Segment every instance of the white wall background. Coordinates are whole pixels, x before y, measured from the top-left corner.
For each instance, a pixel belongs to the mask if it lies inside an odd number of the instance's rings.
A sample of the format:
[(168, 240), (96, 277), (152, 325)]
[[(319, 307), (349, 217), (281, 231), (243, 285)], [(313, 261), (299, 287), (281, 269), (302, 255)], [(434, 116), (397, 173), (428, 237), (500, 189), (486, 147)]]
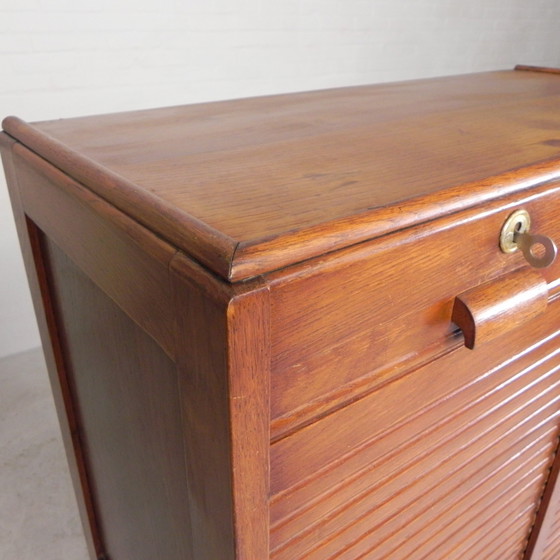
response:
[[(560, 67), (560, 0), (135, 0), (0, 0), (0, 116), (15, 114), (29, 121), (293, 91), (508, 68), (520, 63)], [(0, 186), (0, 357), (39, 345), (4, 182)]]

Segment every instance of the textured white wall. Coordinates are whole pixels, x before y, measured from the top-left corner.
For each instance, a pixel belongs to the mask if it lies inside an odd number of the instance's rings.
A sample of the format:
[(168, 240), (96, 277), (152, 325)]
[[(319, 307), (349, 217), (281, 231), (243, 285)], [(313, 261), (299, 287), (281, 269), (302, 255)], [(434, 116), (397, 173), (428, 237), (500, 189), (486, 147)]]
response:
[[(519, 63), (560, 66), (560, 2), (556, 0), (413, 0), (12, 0), (0, 1), (0, 115), (15, 114), (30, 121), (256, 95), (507, 68)], [(38, 345), (38, 341), (4, 184), (0, 184), (0, 357)]]

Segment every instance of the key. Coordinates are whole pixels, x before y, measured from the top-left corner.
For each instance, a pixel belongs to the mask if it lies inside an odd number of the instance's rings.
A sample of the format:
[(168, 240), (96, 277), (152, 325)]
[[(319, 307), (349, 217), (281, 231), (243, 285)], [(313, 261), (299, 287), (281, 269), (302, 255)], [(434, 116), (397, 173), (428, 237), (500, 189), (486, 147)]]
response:
[(544, 235), (534, 235), (527, 232), (521, 232), (515, 231), (513, 241), (519, 248), (530, 265), (536, 268), (545, 268), (551, 265), (554, 261), (557, 255), (557, 247), (552, 239)]

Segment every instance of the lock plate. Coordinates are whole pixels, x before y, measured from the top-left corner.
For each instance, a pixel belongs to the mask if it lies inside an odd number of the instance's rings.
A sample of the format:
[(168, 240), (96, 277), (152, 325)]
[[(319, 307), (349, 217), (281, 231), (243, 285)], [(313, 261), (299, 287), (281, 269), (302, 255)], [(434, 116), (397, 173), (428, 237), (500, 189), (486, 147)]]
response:
[(530, 215), (525, 209), (519, 209), (512, 213), (505, 222), (502, 228), (500, 236), (500, 249), (505, 253), (512, 253), (518, 250), (519, 246), (515, 240), (516, 234), (523, 234), (529, 231), (531, 223)]

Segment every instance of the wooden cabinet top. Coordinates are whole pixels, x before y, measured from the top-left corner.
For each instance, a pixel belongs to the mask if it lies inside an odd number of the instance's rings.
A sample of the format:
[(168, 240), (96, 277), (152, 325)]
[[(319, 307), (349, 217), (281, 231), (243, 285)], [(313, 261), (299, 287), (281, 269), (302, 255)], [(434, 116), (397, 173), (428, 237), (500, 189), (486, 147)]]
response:
[(4, 120), (3, 127), (9, 135), (223, 277), (234, 282), (441, 216), (560, 176), (560, 73), (512, 70), (220, 102), (28, 124), (13, 116)]

